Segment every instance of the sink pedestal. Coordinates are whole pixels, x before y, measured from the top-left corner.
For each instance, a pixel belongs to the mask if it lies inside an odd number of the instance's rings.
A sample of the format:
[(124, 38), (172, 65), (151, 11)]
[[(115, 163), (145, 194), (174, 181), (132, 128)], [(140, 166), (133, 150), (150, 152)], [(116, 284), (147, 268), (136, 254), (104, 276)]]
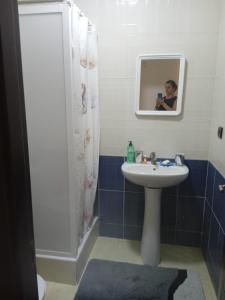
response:
[(160, 261), (160, 217), (161, 195), (161, 189), (152, 189), (145, 187), (145, 206), (144, 221), (142, 237), (141, 248), (141, 253), (144, 264), (148, 265), (157, 266)]

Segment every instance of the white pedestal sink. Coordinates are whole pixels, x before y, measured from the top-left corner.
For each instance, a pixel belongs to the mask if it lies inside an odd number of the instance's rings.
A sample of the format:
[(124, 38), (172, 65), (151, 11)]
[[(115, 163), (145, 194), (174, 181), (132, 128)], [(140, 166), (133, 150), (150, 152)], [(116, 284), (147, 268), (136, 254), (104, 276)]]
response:
[(129, 163), (125, 162), (121, 168), (122, 172), (126, 179), (134, 183), (145, 187), (145, 207), (143, 231), (142, 236), (141, 249), (141, 253), (144, 264), (156, 266), (160, 263), (160, 215), (161, 193), (161, 188), (169, 187), (180, 183), (187, 178), (189, 171), (187, 166), (169, 166), (169, 167), (147, 164)]

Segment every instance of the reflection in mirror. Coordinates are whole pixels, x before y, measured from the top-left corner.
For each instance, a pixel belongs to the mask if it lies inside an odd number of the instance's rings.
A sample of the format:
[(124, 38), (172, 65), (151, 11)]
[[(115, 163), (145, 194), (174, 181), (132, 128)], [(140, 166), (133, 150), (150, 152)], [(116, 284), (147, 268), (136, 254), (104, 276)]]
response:
[(159, 55), (155, 54), (153, 55), (140, 55), (137, 60), (136, 103), (135, 110), (136, 114), (143, 115), (178, 115), (181, 111), (182, 97), (183, 91), (184, 69), (185, 60), (183, 55), (179, 54), (161, 54)]

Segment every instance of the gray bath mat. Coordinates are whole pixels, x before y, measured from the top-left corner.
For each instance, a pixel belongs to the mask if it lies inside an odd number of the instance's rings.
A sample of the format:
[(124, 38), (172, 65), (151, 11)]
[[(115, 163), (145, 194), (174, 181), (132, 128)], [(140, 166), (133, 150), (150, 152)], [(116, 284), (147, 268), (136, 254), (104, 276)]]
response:
[(179, 285), (183, 283), (187, 277), (187, 273), (186, 270), (180, 270), (168, 268), (155, 267), (116, 262), (107, 261), (94, 259), (89, 262), (81, 281), (76, 295), (74, 300), (158, 300), (172, 300), (175, 292)]

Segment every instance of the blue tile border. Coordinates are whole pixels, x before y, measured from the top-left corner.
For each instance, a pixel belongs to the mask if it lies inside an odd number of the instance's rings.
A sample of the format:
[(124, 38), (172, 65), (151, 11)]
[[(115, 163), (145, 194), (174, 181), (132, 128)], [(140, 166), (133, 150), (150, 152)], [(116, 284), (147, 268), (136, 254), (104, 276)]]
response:
[(200, 196), (204, 197), (205, 195), (206, 176), (207, 172), (207, 161), (203, 160), (186, 160), (185, 163), (188, 166), (189, 170), (189, 175), (187, 179), (179, 185), (179, 194), (182, 196), (195, 196), (199, 197)]
[(161, 227), (166, 228), (166, 229), (171, 231), (175, 231), (177, 220), (176, 222), (177, 214), (177, 202), (178, 198), (177, 195), (172, 195), (164, 193), (162, 193), (161, 202)]
[(175, 244), (176, 242), (176, 232), (173, 228), (172, 230), (168, 229), (166, 228), (168, 227), (161, 227), (161, 243), (170, 244)]
[(204, 197), (205, 195), (206, 175), (206, 170), (193, 169), (189, 169), (189, 175), (187, 179), (180, 184), (179, 189), (179, 193), (181, 196), (185, 196)]
[(162, 191), (162, 193), (166, 195), (175, 195), (177, 196), (179, 192), (179, 186), (172, 186), (174, 187), (164, 188)]
[[(105, 156), (101, 156), (100, 160), (98, 192), (99, 193), (98, 200), (98, 209), (101, 222), (105, 224), (114, 224), (126, 226), (142, 226), (143, 221), (144, 201), (144, 191), (143, 187), (134, 184), (127, 181), (123, 176), (121, 170), (121, 166), (125, 159), (124, 157)], [(199, 160), (187, 160), (186, 163), (189, 168), (191, 177), (182, 185), (164, 189), (162, 193), (162, 207), (161, 211), (162, 221), (161, 225), (167, 233), (163, 235), (168, 243), (174, 243), (174, 236), (176, 236), (176, 231), (183, 230), (190, 232), (195, 231), (201, 234), (203, 219), (203, 210), (204, 204), (207, 161)], [(197, 206), (200, 201), (201, 205)], [(194, 216), (192, 210), (194, 208)], [(191, 213), (191, 217), (187, 216)]]
[(187, 165), (189, 169), (194, 170), (204, 170), (202, 171), (206, 172), (207, 168), (208, 161), (206, 160), (185, 160), (185, 164)]
[(195, 197), (184, 197), (180, 196), (178, 199), (177, 210), (177, 227), (176, 225), (177, 230), (192, 231), (198, 232), (201, 233), (203, 218), (203, 210), (204, 202), (205, 198)]
[(206, 189), (205, 212), (204, 216), (204, 220), (202, 232), (202, 249), (207, 265), (213, 284), (218, 299), (222, 299), (221, 296), (223, 294), (223, 290), (221, 287), (221, 280), (225, 280), (221, 276), (222, 272), (225, 249), (225, 237), (224, 233), (225, 223), (224, 217), (225, 209), (225, 194), (219, 192), (218, 187), (219, 184), (224, 184), (225, 180), (224, 178), (213, 165), (211, 162), (208, 162), (208, 167)]
[(216, 170), (214, 189), (213, 194), (212, 207), (213, 211), (225, 233), (225, 193), (221, 193), (219, 190), (219, 185), (221, 184), (225, 184), (225, 180), (223, 176), (217, 171)]
[(125, 179), (125, 191), (128, 192), (137, 192), (144, 193), (144, 187), (134, 184)]
[(213, 196), (215, 181), (216, 170), (210, 162), (208, 164), (207, 174), (206, 187), (206, 200), (208, 203), (211, 208), (212, 206)]
[(207, 251), (208, 247), (209, 236), (210, 228), (211, 216), (212, 212), (207, 201), (205, 201), (205, 205), (204, 218), (202, 232), (202, 243), (203, 253), (205, 248)]
[(140, 241), (142, 237), (142, 227), (140, 226), (129, 226), (125, 225), (124, 228), (124, 239), (133, 240), (138, 240)]
[(115, 224), (122, 225), (124, 221), (123, 218), (123, 202), (124, 196), (123, 192), (114, 191), (110, 191), (100, 190), (99, 193), (99, 202), (100, 222), (103, 223), (111, 223)]
[(224, 254), (225, 238), (224, 234), (220, 225), (214, 214), (213, 213), (211, 214), (210, 223), (208, 237), (208, 242), (203, 244), (202, 247), (203, 252), (206, 262), (208, 270), (212, 280), (215, 291), (217, 295), (218, 299), (224, 299), (219, 297), (222, 292), (221, 288), (220, 283), (222, 279), (221, 277), (223, 269)]
[(124, 161), (124, 157), (123, 157), (122, 157), (100, 156), (99, 163), (99, 180), (98, 185), (99, 183), (99, 189), (106, 189), (111, 190), (124, 191), (124, 178), (121, 171), (121, 165), (122, 165)]
[(99, 227), (99, 232), (100, 236), (110, 237), (123, 239), (124, 238), (123, 229), (123, 225), (113, 224), (104, 223), (100, 222)]
[[(98, 192), (98, 211), (101, 223), (105, 224), (124, 225), (124, 230), (123, 234), (125, 239), (132, 235), (132, 240), (136, 234), (130, 231), (136, 232), (132, 226), (137, 226), (142, 227), (144, 206), (144, 188), (129, 182), (123, 176), (121, 170), (121, 166), (125, 159), (124, 157), (104, 156), (100, 156)], [(174, 239), (177, 231), (183, 231), (188, 232), (190, 237), (193, 230), (201, 235), (203, 220), (203, 215), (205, 194), (206, 174), (208, 165), (207, 161), (199, 160), (187, 160), (186, 162), (190, 171), (190, 175), (187, 181), (179, 186), (163, 189), (162, 196), (161, 221), (163, 229), (163, 239), (170, 243), (174, 243)], [(175, 241), (179, 243), (180, 238)], [(196, 245), (195, 241), (192, 245)], [(110, 235), (112, 236), (113, 229)], [(117, 231), (115, 236), (118, 236)]]
[(137, 193), (129, 192), (125, 192), (124, 212), (124, 225), (135, 226), (141, 226), (143, 225), (144, 213), (144, 193)]
[(191, 246), (200, 247), (201, 245), (201, 233), (199, 232), (182, 231), (177, 230), (176, 233), (176, 244), (187, 246)]

